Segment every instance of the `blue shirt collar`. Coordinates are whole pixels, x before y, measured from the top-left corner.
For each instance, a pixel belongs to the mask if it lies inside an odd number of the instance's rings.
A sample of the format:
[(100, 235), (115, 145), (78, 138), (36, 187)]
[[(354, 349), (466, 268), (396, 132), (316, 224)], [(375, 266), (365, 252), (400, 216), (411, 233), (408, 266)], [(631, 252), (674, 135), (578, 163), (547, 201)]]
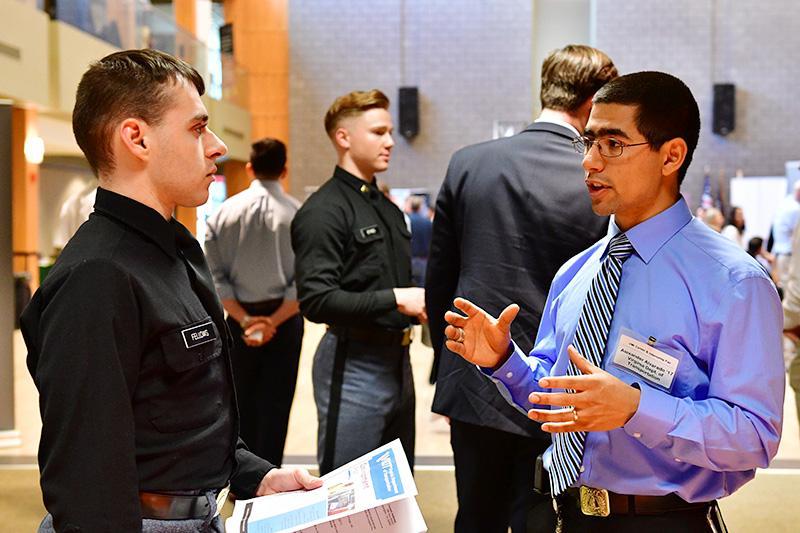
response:
[[(669, 208), (629, 229), (626, 234), (637, 254), (645, 263), (649, 262), (659, 249), (687, 224), (691, 221), (692, 215), (684, 198), (680, 196), (678, 200)], [(607, 235), (608, 240), (621, 231), (612, 216)]]

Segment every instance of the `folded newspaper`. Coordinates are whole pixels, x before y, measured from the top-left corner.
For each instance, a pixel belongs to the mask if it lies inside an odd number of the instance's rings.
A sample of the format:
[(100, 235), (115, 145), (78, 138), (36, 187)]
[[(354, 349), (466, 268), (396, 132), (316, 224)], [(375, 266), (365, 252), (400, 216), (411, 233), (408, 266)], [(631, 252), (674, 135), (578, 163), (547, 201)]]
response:
[(415, 498), (417, 491), (405, 454), (399, 440), (395, 440), (323, 476), (324, 485), (316, 490), (290, 492), (237, 501), (232, 515), (226, 522), (226, 533), (342, 533), (346, 532), (423, 533), (428, 530)]

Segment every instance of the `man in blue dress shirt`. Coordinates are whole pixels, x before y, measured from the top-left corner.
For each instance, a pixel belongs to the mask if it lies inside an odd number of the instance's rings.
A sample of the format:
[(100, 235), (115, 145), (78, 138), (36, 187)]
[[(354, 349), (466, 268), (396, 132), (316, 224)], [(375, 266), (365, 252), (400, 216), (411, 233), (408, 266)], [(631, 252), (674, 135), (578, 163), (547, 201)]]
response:
[(447, 347), (482, 368), (506, 398), (553, 435), (554, 443), (543, 456), (559, 512), (560, 531), (725, 531), (715, 499), (729, 495), (755, 476), (755, 468), (766, 468), (777, 451), (781, 432), (784, 385), (781, 337), (782, 313), (775, 287), (757, 263), (735, 245), (694, 218), (679, 190), (698, 140), (700, 122), (696, 101), (683, 81), (663, 73), (641, 72), (614, 79), (597, 92), (585, 133), (574, 143), (584, 156), (585, 180), (595, 214), (614, 215), (607, 237), (568, 261), (557, 273), (550, 290), (533, 350), (526, 356), (511, 342), (509, 330), (519, 308), (512, 303), (495, 319), (471, 302), (458, 298), (454, 305), (465, 314), (447, 312)]

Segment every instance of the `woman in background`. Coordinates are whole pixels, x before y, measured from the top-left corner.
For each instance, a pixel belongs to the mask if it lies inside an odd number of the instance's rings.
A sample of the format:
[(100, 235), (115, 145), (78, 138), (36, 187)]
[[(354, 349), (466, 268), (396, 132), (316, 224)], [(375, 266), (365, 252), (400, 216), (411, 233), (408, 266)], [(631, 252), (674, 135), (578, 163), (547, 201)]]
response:
[(721, 230), (722, 235), (735, 242), (742, 248), (745, 248), (744, 236), (745, 226), (745, 221), (742, 207), (731, 206), (729, 210), (725, 227)]

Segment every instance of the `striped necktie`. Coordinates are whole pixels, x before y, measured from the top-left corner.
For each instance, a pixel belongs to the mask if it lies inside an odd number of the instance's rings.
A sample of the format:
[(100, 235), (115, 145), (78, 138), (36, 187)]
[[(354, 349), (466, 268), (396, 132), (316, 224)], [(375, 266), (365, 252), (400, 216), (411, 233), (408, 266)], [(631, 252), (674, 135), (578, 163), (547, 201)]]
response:
[[(576, 350), (597, 367), (601, 367), (609, 330), (614, 311), (623, 264), (630, 256), (634, 248), (624, 233), (619, 233), (611, 239), (606, 257), (602, 262), (600, 270), (593, 280), (582, 309), (573, 343)], [(582, 462), (586, 432), (553, 433), (552, 467), (550, 473), (551, 493), (555, 497), (569, 487), (578, 477)], [(580, 375), (580, 372), (570, 360), (566, 374), (572, 376)]]

